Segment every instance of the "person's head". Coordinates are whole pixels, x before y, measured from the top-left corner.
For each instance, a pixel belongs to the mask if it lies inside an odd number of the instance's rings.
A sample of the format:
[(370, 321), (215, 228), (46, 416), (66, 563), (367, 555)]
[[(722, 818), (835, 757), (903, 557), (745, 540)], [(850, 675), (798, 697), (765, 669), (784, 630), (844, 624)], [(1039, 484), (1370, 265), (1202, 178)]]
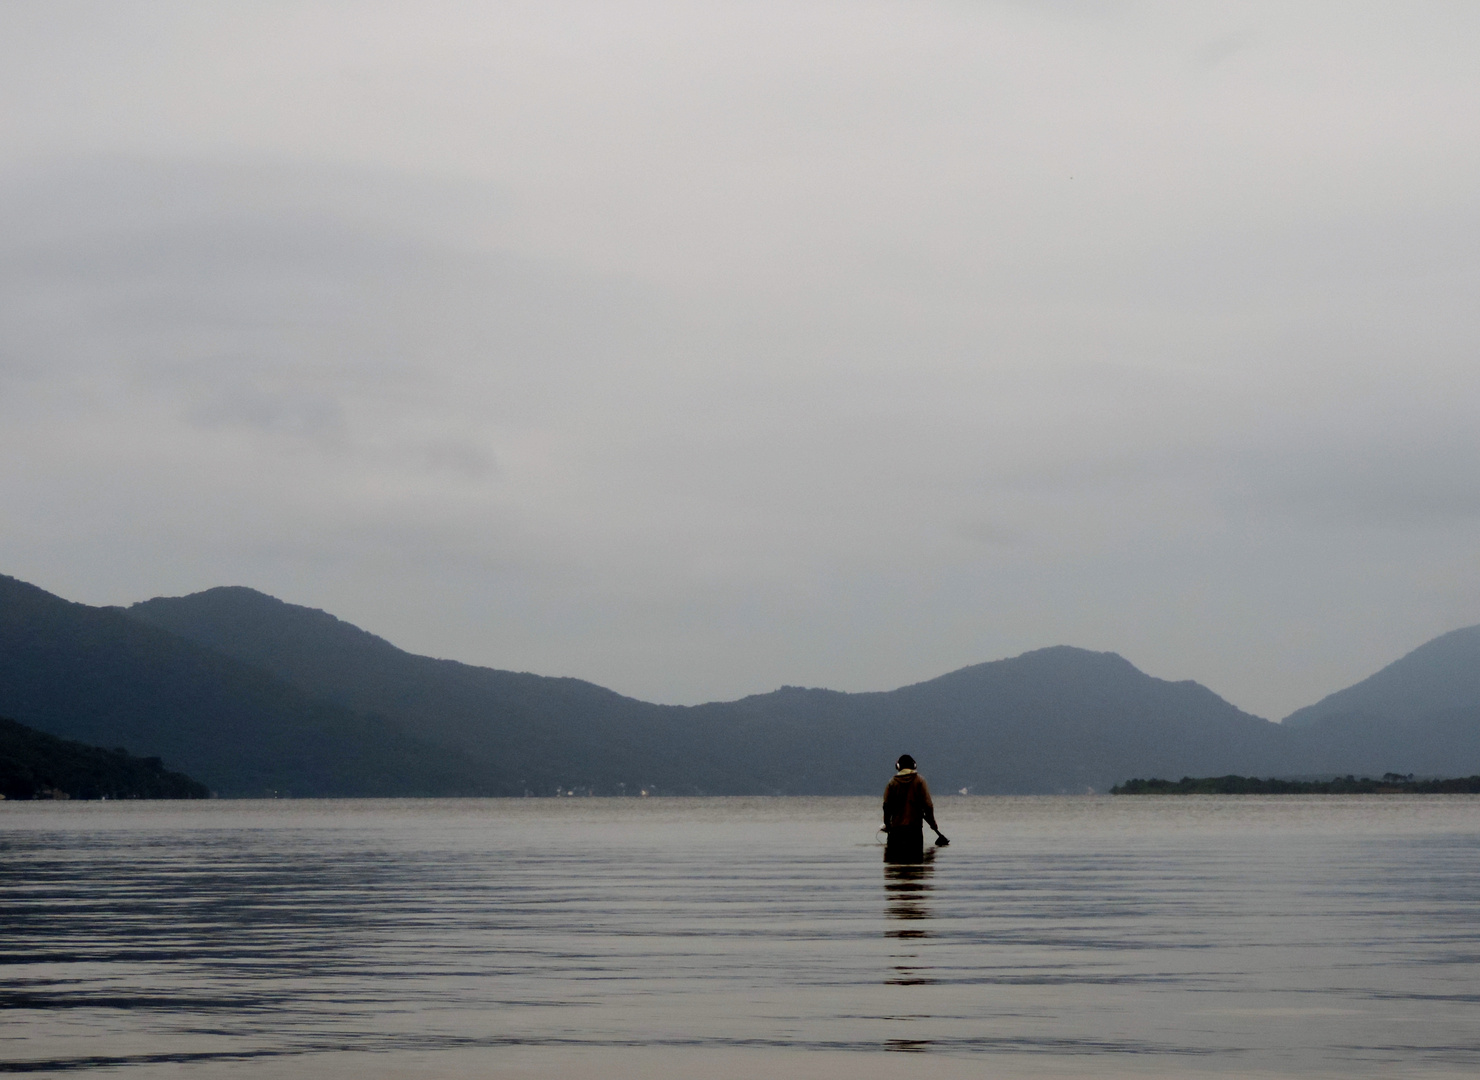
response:
[(896, 766), (896, 770), (912, 769), (916, 769), (916, 763), (914, 758), (908, 754), (903, 754), (897, 759)]

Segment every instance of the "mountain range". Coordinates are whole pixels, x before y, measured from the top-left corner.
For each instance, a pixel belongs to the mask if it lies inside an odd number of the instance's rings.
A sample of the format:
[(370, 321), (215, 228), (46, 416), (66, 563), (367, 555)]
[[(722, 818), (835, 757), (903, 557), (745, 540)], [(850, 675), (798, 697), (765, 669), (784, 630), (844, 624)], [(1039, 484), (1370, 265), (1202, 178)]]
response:
[(907, 749), (920, 759), (937, 790), (983, 793), (1099, 792), (1133, 776), (1480, 773), (1480, 626), (1438, 638), (1364, 681), (1275, 723), (1244, 713), (1198, 683), (1156, 680), (1117, 655), (1060, 646), (974, 666), (889, 692), (853, 693), (792, 687), (728, 702), (673, 707), (636, 700), (581, 680), (503, 671), (414, 655), (326, 613), (235, 586), (110, 609), (71, 603), (13, 578), (0, 577), (0, 713), (52, 734), (163, 759), (224, 795), (855, 794), (881, 789), (894, 756)]

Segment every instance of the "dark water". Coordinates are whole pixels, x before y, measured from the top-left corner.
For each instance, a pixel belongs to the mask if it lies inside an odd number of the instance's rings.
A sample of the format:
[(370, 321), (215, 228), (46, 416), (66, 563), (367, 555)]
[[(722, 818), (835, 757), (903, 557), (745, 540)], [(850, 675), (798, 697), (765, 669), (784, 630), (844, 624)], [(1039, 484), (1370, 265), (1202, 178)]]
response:
[(226, 1077), (380, 1077), (977, 1076), (1475, 1076), (1480, 1067), (1480, 798), (1436, 797), (1110, 799), (941, 799), (940, 818), (954, 842), (929, 864), (887, 871), (874, 840), (875, 799), (405, 801), (154, 804), (0, 804), (0, 1072)]

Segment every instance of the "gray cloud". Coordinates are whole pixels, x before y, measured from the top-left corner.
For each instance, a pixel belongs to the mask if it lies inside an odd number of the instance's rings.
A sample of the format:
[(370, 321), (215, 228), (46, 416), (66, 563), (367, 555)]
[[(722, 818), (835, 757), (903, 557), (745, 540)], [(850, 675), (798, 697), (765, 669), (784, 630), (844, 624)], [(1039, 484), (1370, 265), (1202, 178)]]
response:
[(794, 683), (879, 689), (1047, 643), (1116, 649), (1157, 675), (1200, 678), (1248, 709), (1281, 715), (1451, 626), (1480, 621), (1477, 315), (1476, 76), (1467, 47), (1480, 16), (1458, 4), (1361, 19), (1340, 5), (1177, 5), (445, 5), (428, 14), (390, 5), (291, 4), (265, 8), (85, 4), (11, 7), (0, 17), (0, 195), (0, 486), (3, 569), (79, 599), (105, 603), (236, 582), (330, 609), (410, 648), (501, 666), (583, 676), (656, 700), (704, 700)]

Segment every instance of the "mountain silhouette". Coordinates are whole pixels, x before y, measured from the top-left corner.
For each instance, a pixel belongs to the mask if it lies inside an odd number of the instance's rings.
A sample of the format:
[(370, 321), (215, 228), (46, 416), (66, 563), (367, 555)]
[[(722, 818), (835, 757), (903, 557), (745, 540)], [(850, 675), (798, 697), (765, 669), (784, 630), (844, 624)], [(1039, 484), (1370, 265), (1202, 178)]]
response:
[(1447, 633), (1425, 644), (1367, 678), (1287, 717), (1282, 724), (1292, 730), (1293, 749), (1306, 771), (1314, 773), (1377, 773), (1388, 771), (1426, 775), (1459, 775), (1480, 769), (1480, 625)]
[(329, 614), (236, 586), (146, 601), (125, 609), (75, 605), (11, 578), (0, 578), (0, 713), (55, 735), (162, 759), (225, 794), (365, 795), (680, 794), (877, 794), (899, 752), (916, 755), (937, 790), (987, 794), (1103, 791), (1132, 777), (1377, 775), (1390, 771), (1453, 775), (1480, 771), (1480, 627), (1443, 636), (1355, 686), (1275, 724), (1243, 712), (1200, 684), (1155, 679), (1116, 654), (1059, 646), (972, 666), (896, 690), (867, 694), (789, 687), (732, 701), (680, 707), (646, 703), (578, 679), (506, 671), (415, 655)]
[(1292, 728), (1310, 725), (1325, 719), (1358, 714), (1397, 720), (1480, 705), (1480, 625), (1443, 634), (1416, 649), (1367, 678), (1290, 714), (1282, 723)]
[(0, 576), (0, 713), (52, 735), (97, 746), (120, 747), (140, 756), (161, 758), (168, 767), (186, 772), (222, 795), (298, 794), (335, 795), (496, 794), (483, 775), (444, 750), (414, 739), (394, 725), (306, 695), (260, 670), (111, 609), (72, 603), (10, 577)]
[[(693, 759), (704, 737), (687, 729), (700, 720), (686, 710), (640, 702), (585, 681), (497, 670), (410, 654), (325, 612), (288, 603), (244, 587), (222, 587), (180, 598), (158, 598), (130, 606), (128, 615), (263, 670), (309, 696), (393, 721), (400, 729), (442, 747), (505, 779), (514, 793), (596, 788), (618, 790), (623, 783), (635, 790), (706, 791), (715, 788), (714, 772)], [(747, 786), (720, 784), (727, 792)]]
[(322, 611), (292, 605), (247, 588), (232, 587), (135, 604), (129, 614), (265, 670), (307, 694), (391, 719), (418, 737), (500, 765), (541, 794), (557, 786), (604, 791), (839, 793), (873, 792), (896, 755), (906, 748), (926, 762), (938, 787), (1004, 792), (1103, 790), (1134, 772), (1268, 771), (1282, 759), (1280, 727), (1236, 709), (1197, 683), (1155, 680), (1116, 655), (1060, 646), (970, 667), (897, 691), (853, 694), (791, 687), (735, 701), (683, 707), (646, 704), (585, 682), (501, 671), (412, 655)]

